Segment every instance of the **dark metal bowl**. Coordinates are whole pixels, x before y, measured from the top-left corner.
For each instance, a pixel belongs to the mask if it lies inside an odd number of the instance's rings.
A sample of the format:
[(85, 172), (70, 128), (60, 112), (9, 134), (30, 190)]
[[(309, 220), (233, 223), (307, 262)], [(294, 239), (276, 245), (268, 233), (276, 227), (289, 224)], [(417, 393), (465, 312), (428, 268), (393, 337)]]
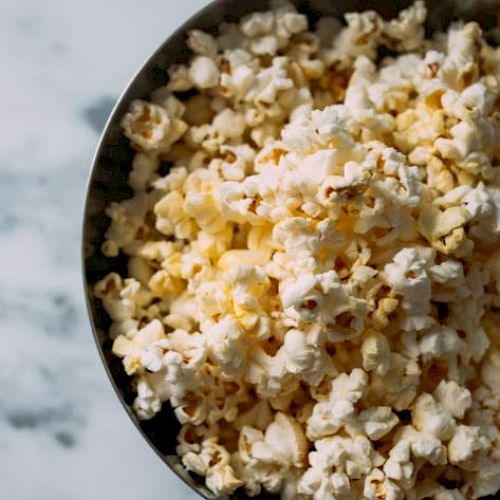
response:
[[(162, 44), (137, 73), (118, 101), (107, 122), (96, 151), (88, 184), (83, 224), (82, 243), (82, 254), (85, 292), (89, 316), (98, 350), (112, 385), (129, 416), (145, 439), (164, 462), (195, 491), (208, 500), (216, 497), (206, 489), (202, 479), (189, 474), (184, 468), (175, 452), (177, 434), (180, 427), (170, 406), (166, 404), (156, 417), (148, 421), (139, 421), (131, 408), (135, 396), (131, 384), (131, 378), (125, 374), (120, 359), (111, 353), (111, 341), (108, 335), (110, 320), (101, 303), (93, 294), (93, 285), (112, 270), (124, 275), (126, 271), (126, 260), (123, 256), (115, 258), (107, 258), (100, 251), (104, 233), (110, 222), (104, 211), (111, 201), (118, 201), (129, 197), (133, 194), (127, 184), (127, 178), (133, 156), (128, 140), (123, 135), (119, 124), (131, 101), (138, 98), (147, 99), (153, 90), (167, 83), (167, 68), (173, 63), (185, 62), (190, 55), (185, 42), (185, 33), (194, 28), (214, 32), (221, 21), (235, 21), (251, 11), (266, 10), (269, 6), (270, 0), (215, 0), (190, 19)], [(386, 17), (394, 16), (401, 9), (412, 3), (408, 0), (375, 0), (371, 1), (355, 0), (290, 0), (313, 21), (324, 15), (340, 17), (346, 12), (373, 8)], [(429, 31), (445, 27), (458, 13), (462, 18), (478, 20), (485, 28), (496, 24), (496, 16), (500, 11), (500, 1), (488, 2), (488, 9), (478, 9), (457, 13), (456, 6), (462, 4), (461, 0), (427, 1), (430, 13), (427, 27)], [(239, 499), (247, 498), (244, 493), (237, 493), (232, 498)], [(259, 498), (273, 498), (267, 494)]]

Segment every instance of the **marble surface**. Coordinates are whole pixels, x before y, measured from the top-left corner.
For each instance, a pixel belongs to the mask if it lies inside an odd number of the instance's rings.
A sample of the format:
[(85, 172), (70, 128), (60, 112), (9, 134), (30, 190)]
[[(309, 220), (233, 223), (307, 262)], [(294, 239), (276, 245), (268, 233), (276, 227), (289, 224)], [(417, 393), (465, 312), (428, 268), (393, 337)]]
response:
[(0, 198), (0, 499), (19, 500), (169, 500), (197, 498), (156, 456), (132, 425), (111, 388), (97, 354), (86, 315), (82, 289), (79, 252), (81, 215), (87, 176), (98, 134), (112, 105), (140, 64), (174, 28), (205, 4), (208, 0), (43, 0), (0, 0)]

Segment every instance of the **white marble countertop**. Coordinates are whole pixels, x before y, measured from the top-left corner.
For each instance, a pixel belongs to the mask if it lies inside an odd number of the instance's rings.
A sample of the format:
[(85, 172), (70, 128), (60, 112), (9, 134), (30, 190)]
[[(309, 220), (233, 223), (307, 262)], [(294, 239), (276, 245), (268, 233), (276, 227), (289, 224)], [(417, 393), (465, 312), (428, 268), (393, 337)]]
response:
[(177, 26), (209, 1), (205, 0), (16, 0), (0, 0), (0, 187), (0, 500), (169, 500), (197, 498), (156, 456), (132, 425), (111, 388), (94, 345), (84, 305), (79, 256), (81, 215), (86, 181), (98, 134), (112, 105), (140, 64)]

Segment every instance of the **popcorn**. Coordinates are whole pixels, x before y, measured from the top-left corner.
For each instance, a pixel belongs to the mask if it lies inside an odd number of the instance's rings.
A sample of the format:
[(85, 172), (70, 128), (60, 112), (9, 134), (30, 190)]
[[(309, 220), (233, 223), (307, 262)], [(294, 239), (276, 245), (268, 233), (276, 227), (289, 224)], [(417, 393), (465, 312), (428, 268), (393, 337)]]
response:
[(461, 90), (474, 82), (478, 76), (478, 72), (477, 63), (475, 62), (480, 44), (481, 32), (478, 23), (467, 23), (466, 25), (453, 28), (448, 32), (448, 57), (440, 71), (440, 78), (452, 88), (457, 88)]
[(403, 492), (395, 482), (385, 477), (384, 473), (379, 469), (374, 469), (365, 479), (363, 494), (364, 498), (372, 500), (400, 500), (404, 498)]
[(243, 133), (245, 128), (245, 124), (242, 116), (229, 109), (225, 109), (218, 114), (217, 114), (213, 121), (213, 127), (217, 133), (226, 138), (231, 139), (240, 137)]
[(470, 407), (472, 402), (471, 393), (467, 388), (463, 388), (453, 381), (447, 382), (441, 381), (436, 389), (434, 393), (435, 398), (457, 419), (463, 419), (465, 413)]
[(285, 366), (289, 372), (299, 375), (309, 384), (319, 383), (323, 379), (325, 375), (336, 371), (334, 366), (328, 356), (324, 351), (318, 351), (315, 347), (322, 341), (318, 340), (320, 333), (316, 330), (312, 330), (308, 333), (297, 330), (289, 330), (286, 334), (284, 339), (283, 348), (286, 354)]
[(219, 71), (214, 61), (209, 57), (201, 55), (194, 58), (191, 63), (188, 72), (189, 77), (193, 84), (200, 89), (206, 89), (217, 86), (219, 80)]
[(306, 440), (299, 424), (292, 418), (282, 413), (276, 413), (274, 420), (269, 424), (264, 433), (252, 427), (243, 427), (238, 444), (239, 448), (239, 454), (241, 461), (238, 466), (241, 476), (245, 478), (246, 488), (250, 494), (255, 495), (260, 492), (262, 486), (270, 493), (280, 491), (283, 487), (283, 478), (303, 468), (307, 450)]
[(398, 424), (399, 420), (396, 415), (392, 412), (390, 407), (384, 407), (374, 407), (360, 412), (354, 422), (349, 422), (345, 427), (347, 432), (352, 436), (360, 434), (364, 434), (372, 440), (378, 440), (387, 434)]
[(271, 35), (260, 37), (260, 38), (251, 42), (250, 46), (250, 50), (256, 55), (267, 55), (274, 56), (278, 49), (278, 41), (276, 37)]
[(167, 85), (167, 89), (171, 91), (185, 91), (190, 90), (193, 86), (193, 82), (191, 81), (188, 68), (184, 65), (174, 65), (169, 68), (168, 72), (169, 76), (169, 81)]
[(433, 465), (442, 465), (446, 463), (446, 448), (438, 438), (418, 431), (411, 426), (406, 426), (401, 428), (394, 438), (397, 440), (408, 440), (410, 444), (410, 449), (413, 455), (418, 458), (423, 458)]
[(390, 347), (388, 341), (381, 335), (372, 334), (364, 339), (361, 349), (363, 360), (363, 368), (367, 371), (376, 370), (377, 373), (383, 376), (388, 372), (391, 366), (390, 353)]
[[(132, 375), (144, 366), (149, 369), (158, 368), (158, 363), (144, 363), (146, 357), (149, 357), (147, 352), (148, 348), (154, 348), (157, 346), (161, 349), (162, 342), (155, 342), (165, 339), (164, 331), (161, 323), (157, 320), (153, 321), (140, 330), (130, 339), (122, 335), (116, 338), (113, 344), (112, 350), (115, 355), (124, 358), (123, 364), (128, 375)], [(158, 369), (154, 369), (151, 371), (158, 371)]]
[(274, 58), (271, 66), (260, 70), (256, 75), (244, 98), (246, 102), (252, 102), (256, 105), (260, 104), (269, 105), (275, 101), (279, 92), (293, 88), (293, 81), (288, 77), (285, 58), (281, 57)]
[(319, 290), (315, 290), (318, 281), (312, 275), (299, 277), (301, 278), (296, 282), (283, 283), (283, 290), (281, 294), (284, 309), (293, 308), (304, 321), (313, 321), (317, 316), (323, 300), (322, 294)]
[(214, 38), (210, 35), (199, 30), (193, 30), (189, 32), (188, 37), (187, 44), (194, 53), (214, 59), (217, 54), (217, 46)]
[(243, 18), (240, 22), (240, 27), (243, 34), (251, 38), (264, 35), (269, 33), (272, 31), (275, 19), (275, 16), (273, 12), (255, 12)]
[(477, 459), (477, 455), (479, 455), (488, 449), (491, 444), (486, 436), (481, 435), (481, 430), (479, 427), (473, 426), (460, 425), (448, 445), (448, 458), (451, 464), (459, 464), (466, 469), (473, 466), (474, 459)]
[(148, 206), (150, 201), (144, 192), (140, 192), (137, 196), (119, 203), (112, 202), (106, 210), (106, 215), (111, 219), (111, 223), (105, 234), (106, 241), (102, 244), (102, 251), (108, 257), (116, 257), (121, 249), (125, 251), (136, 241), (137, 236), (144, 224), (144, 218), (148, 210)]
[(299, 484), (299, 492), (304, 495), (312, 496), (315, 500), (319, 500), (323, 498), (334, 498), (338, 496), (348, 496), (351, 490), (348, 476), (344, 473), (340, 472), (335, 472), (328, 476), (325, 475), (311, 467), (303, 475)]
[(384, 376), (380, 376), (376, 372), (373, 376), (372, 384), (370, 390), (372, 397), (379, 400), (385, 405), (393, 407), (398, 411), (404, 410), (411, 404), (417, 393), (417, 388), (420, 378), (421, 370), (415, 359), (410, 359), (398, 353), (391, 354), (390, 369)]
[(354, 369), (349, 376), (345, 374), (341, 374), (332, 381), (328, 401), (318, 403), (314, 406), (312, 414), (308, 421), (307, 432), (308, 438), (314, 441), (323, 437), (335, 434), (342, 426), (350, 421), (355, 419), (355, 412), (354, 405), (362, 396), (366, 388), (368, 379), (365, 373), (359, 369)]
[[(312, 466), (310, 475), (317, 474), (322, 478), (322, 482), (329, 483), (342, 494), (348, 494), (350, 488), (345, 478), (354, 479), (358, 479), (369, 474), (372, 466), (378, 466), (382, 462), (381, 458), (373, 449), (370, 442), (366, 437), (358, 436), (354, 439), (337, 436), (332, 436), (316, 441), (316, 451), (309, 453), (309, 460)], [(329, 475), (333, 468), (340, 474), (332, 478), (331, 484)], [(299, 492), (307, 488), (304, 487), (299, 485)], [(326, 485), (320, 485), (325, 489)]]
[(154, 155), (139, 153), (137, 153), (132, 163), (132, 169), (129, 175), (128, 184), (135, 190), (144, 190), (149, 182), (151, 181), (154, 173), (158, 166), (158, 158)]
[(276, 20), (277, 24), (278, 33), (281, 34), (285, 32), (288, 36), (299, 33), (307, 29), (308, 23), (307, 18), (305, 15), (294, 12), (286, 12), (281, 16), (277, 16)]
[(414, 465), (411, 459), (411, 442), (407, 439), (399, 439), (389, 452), (389, 457), (385, 463), (384, 462), (383, 470), (387, 478), (395, 479), (395, 480), (403, 482), (403, 484), (411, 484), (414, 470)]
[(205, 475), (207, 478), (207, 486), (217, 495), (226, 495), (232, 493), (243, 483), (234, 476), (234, 471), (230, 464), (230, 456), (223, 446), (219, 445), (215, 436), (202, 441), (199, 453), (189, 452), (184, 455), (182, 460), (187, 469), (195, 472), (200, 475)]
[(449, 287), (457, 288), (465, 283), (465, 279), (462, 264), (458, 261), (448, 260), (430, 267), (429, 273), (435, 283)]
[(184, 211), (188, 217), (192, 217), (201, 229), (208, 233), (218, 233), (224, 229), (225, 225), (225, 221), (221, 219), (215, 198), (211, 193), (199, 193), (189, 192), (184, 200), (183, 207)]
[(145, 151), (165, 152), (169, 151), (170, 147), (183, 135), (187, 128), (187, 124), (179, 118), (183, 114), (176, 109), (172, 115), (168, 110), (161, 106), (143, 101), (136, 100), (131, 103), (130, 112), (125, 115), (122, 121), (122, 126), (127, 137)]
[(344, 17), (348, 27), (341, 31), (335, 41), (335, 48), (339, 54), (354, 58), (363, 55), (371, 58), (375, 58), (375, 50), (383, 30), (383, 22), (379, 15), (373, 11), (367, 11), (360, 13), (347, 13)]
[(235, 476), (231, 466), (223, 465), (216, 465), (206, 472), (206, 481), (207, 487), (217, 495), (225, 495), (233, 493), (238, 487), (242, 485), (242, 481)]
[(161, 409), (162, 404), (170, 398), (170, 386), (165, 381), (161, 374), (154, 373), (152, 374), (147, 373), (142, 375), (138, 378), (136, 387), (137, 395), (133, 403), (133, 408), (137, 415), (142, 420), (147, 420), (153, 418)]
[(403, 299), (401, 305), (407, 315), (408, 323), (404, 326), (408, 329), (415, 325), (418, 328), (423, 328), (432, 325), (433, 321), (428, 315), (430, 306), (431, 290), (431, 284), (426, 269), (427, 263), (433, 260), (434, 253), (428, 249), (415, 247), (403, 249), (394, 256), (394, 262), (386, 265), (384, 271), (389, 285), (394, 288), (395, 292), (402, 295)]
[(412, 413), (412, 422), (415, 428), (427, 435), (433, 435), (442, 441), (449, 440), (453, 435), (455, 431), (455, 423), (450, 413), (445, 408), (435, 401), (431, 394), (423, 393), (415, 401)]
[(173, 234), (178, 238), (187, 238), (196, 232), (196, 226), (184, 209), (184, 197), (177, 191), (171, 191), (162, 198), (154, 207), (154, 211), (157, 217), (156, 224), (156, 229), (167, 236)]
[(407, 9), (402, 11), (397, 19), (393, 19), (386, 24), (384, 31), (384, 35), (388, 38), (391, 45), (399, 50), (405, 50), (409, 51), (421, 48), (424, 34), (423, 26), (427, 13), (425, 5), (423, 1), (417, 1)]
[(152, 93), (150, 101), (134, 100), (121, 123), (135, 153), (128, 179), (132, 198), (113, 203), (105, 210), (110, 222), (101, 251), (108, 257), (126, 256), (125, 275), (110, 273), (96, 284), (95, 293), (112, 320), (109, 335), (137, 394), (132, 406), (139, 419), (152, 419), (168, 402), (181, 426), (176, 450), (187, 470), (205, 478), (208, 489), (216, 496), (274, 494), (290, 500), (434, 498), (448, 500), (494, 495), (499, 491), (500, 361), (499, 300), (500, 286), (500, 177), (498, 171), (500, 64), (497, 51), (488, 45), (476, 23), (452, 25), (448, 31), (424, 38), (425, 3), (419, 0), (389, 21), (373, 11), (346, 13), (346, 27), (334, 18), (319, 18), (315, 32), (308, 31), (308, 19), (287, 1), (272, 0), (269, 12), (251, 12), (236, 23), (222, 23), (215, 36), (195, 29), (186, 34), (189, 61), (168, 67), (169, 82)]
[(210, 330), (210, 340), (208, 344), (210, 354), (215, 363), (219, 364), (223, 372), (229, 375), (236, 375), (240, 372), (245, 361), (246, 347), (243, 338), (242, 332), (238, 325), (237, 321), (229, 317), (227, 317), (213, 326)]

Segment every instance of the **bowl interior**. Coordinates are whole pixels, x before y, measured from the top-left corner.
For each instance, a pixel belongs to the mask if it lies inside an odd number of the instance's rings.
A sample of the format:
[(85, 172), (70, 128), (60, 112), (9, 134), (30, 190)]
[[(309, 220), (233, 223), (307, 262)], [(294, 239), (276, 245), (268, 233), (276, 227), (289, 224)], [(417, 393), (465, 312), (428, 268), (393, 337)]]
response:
[[(117, 103), (108, 121), (97, 149), (88, 186), (84, 217), (82, 246), (85, 290), (89, 314), (98, 349), (113, 386), (131, 418), (148, 442), (168, 466), (204, 498), (215, 498), (206, 488), (203, 481), (186, 472), (175, 453), (176, 437), (180, 427), (170, 406), (166, 405), (156, 417), (148, 421), (139, 421), (131, 410), (131, 405), (135, 396), (131, 384), (131, 378), (125, 374), (120, 360), (111, 353), (111, 342), (107, 333), (111, 322), (100, 301), (94, 297), (92, 292), (93, 284), (113, 270), (125, 276), (127, 260), (122, 256), (115, 258), (105, 257), (100, 250), (104, 234), (110, 222), (104, 211), (111, 201), (117, 201), (130, 197), (133, 193), (127, 185), (127, 179), (134, 153), (121, 131), (119, 124), (131, 101), (136, 98), (147, 99), (153, 90), (167, 83), (167, 68), (174, 63), (184, 62), (190, 57), (185, 42), (185, 32), (195, 28), (214, 33), (221, 21), (232, 22), (252, 11), (269, 9), (270, 0), (215, 0), (189, 20), (164, 42), (137, 73)], [(373, 8), (386, 17), (393, 16), (401, 9), (409, 5), (411, 1), (379, 0), (368, 1), (356, 0), (291, 0), (314, 23), (320, 16), (331, 15), (341, 18), (345, 12)], [(477, 9), (477, 3), (468, 11), (458, 13), (457, 6), (463, 3), (459, 0), (427, 1), (430, 12), (429, 22), (426, 28), (430, 31), (444, 26), (453, 20), (453, 15), (478, 20), (485, 28), (495, 25), (500, 1), (488, 2), (488, 8)], [(233, 498), (247, 498), (241, 492)], [(259, 498), (274, 498), (269, 496)]]

